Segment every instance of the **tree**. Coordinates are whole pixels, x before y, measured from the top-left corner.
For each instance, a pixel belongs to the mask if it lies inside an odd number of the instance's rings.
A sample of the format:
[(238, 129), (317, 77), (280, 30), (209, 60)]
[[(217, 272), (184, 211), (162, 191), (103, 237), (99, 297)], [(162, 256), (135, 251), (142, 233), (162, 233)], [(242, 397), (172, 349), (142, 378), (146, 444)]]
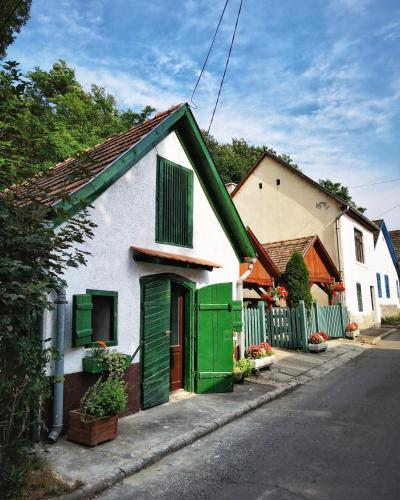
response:
[(320, 179), (319, 182), (320, 185), (342, 199), (346, 203), (357, 209), (359, 212), (364, 213), (366, 210), (366, 208), (358, 206), (353, 199), (349, 192), (349, 188), (343, 185), (339, 182), (334, 182), (329, 179)]
[(7, 48), (15, 39), (15, 34), (20, 32), (21, 27), (26, 24), (29, 18), (29, 14), (32, 0), (3, 0), (0, 12), (0, 59), (5, 57)]
[(311, 310), (313, 300), (310, 289), (310, 279), (309, 272), (304, 261), (303, 255), (298, 251), (294, 251), (286, 266), (284, 277), (288, 294), (286, 301), (288, 306), (292, 308), (299, 305), (300, 300), (303, 300), (308, 311)]
[(225, 184), (231, 182), (238, 183), (249, 169), (255, 164), (264, 151), (268, 151), (292, 165), (294, 168), (299, 168), (288, 154), (277, 155), (276, 151), (264, 145), (254, 146), (247, 143), (245, 139), (241, 138), (232, 138), (231, 143), (220, 143), (211, 135), (205, 131), (201, 131), (221, 176)]
[[(3, 63), (0, 73), (0, 138), (12, 144), (12, 150), (8, 149), (9, 153), (29, 160), (29, 162), (18, 162), (18, 170), (0, 148), (0, 162), (1, 170), (0, 187), (23, 179), (44, 170), (101, 142), (116, 133), (124, 132), (131, 127), (142, 123), (155, 109), (148, 106), (137, 112), (130, 109), (124, 111), (119, 109), (114, 97), (106, 92), (103, 87), (92, 85), (89, 91), (84, 89), (76, 79), (74, 70), (63, 61), (59, 59), (48, 72), (37, 68), (26, 75), (22, 74), (16, 62)], [(26, 172), (21, 171), (21, 165), (29, 166)]]

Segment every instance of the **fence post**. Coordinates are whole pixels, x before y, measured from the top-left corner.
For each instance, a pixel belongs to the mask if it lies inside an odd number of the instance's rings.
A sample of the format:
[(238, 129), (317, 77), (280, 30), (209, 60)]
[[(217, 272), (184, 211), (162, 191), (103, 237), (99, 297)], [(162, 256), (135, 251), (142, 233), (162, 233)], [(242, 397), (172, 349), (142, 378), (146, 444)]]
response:
[[(318, 332), (320, 331), (319, 310), (318, 304), (315, 302), (313, 302), (313, 312), (315, 316), (315, 328), (316, 332)], [(311, 332), (309, 333), (313, 333), (315, 332)]]
[(265, 311), (265, 306), (264, 301), (259, 301), (258, 306), (259, 326), (261, 329), (262, 334), (263, 338), (263, 341), (266, 342), (266, 330)]
[(302, 299), (299, 303), (300, 317), (300, 326), (303, 349), (304, 352), (308, 352), (308, 337), (307, 324), (307, 320), (305, 304), (303, 300)]
[(342, 329), (342, 336), (344, 339), (345, 335), (345, 324), (343, 312), (343, 307), (341, 302), (338, 303), (340, 315), (340, 322)]

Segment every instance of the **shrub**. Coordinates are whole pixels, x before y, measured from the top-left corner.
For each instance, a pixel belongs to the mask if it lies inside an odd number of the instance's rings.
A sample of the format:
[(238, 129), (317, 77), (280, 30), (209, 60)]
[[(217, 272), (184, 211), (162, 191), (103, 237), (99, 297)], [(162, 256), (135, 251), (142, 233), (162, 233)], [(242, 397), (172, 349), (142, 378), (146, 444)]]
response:
[(288, 262), (285, 271), (284, 277), (288, 294), (286, 300), (288, 307), (294, 308), (298, 306), (300, 301), (303, 300), (307, 311), (311, 310), (313, 300), (310, 289), (310, 278), (308, 270), (305, 264), (304, 259), (301, 253), (297, 251), (295, 251)]
[(234, 376), (240, 377), (243, 375), (246, 377), (250, 375), (252, 371), (251, 364), (249, 359), (241, 359), (237, 361), (234, 361), (234, 365), (233, 370)]
[(125, 409), (127, 401), (127, 395), (126, 384), (124, 381), (117, 378), (110, 377), (106, 380), (99, 378), (96, 383), (92, 385), (83, 397), (81, 401), (81, 411), (83, 414), (92, 416), (96, 418), (101, 418), (116, 415)]

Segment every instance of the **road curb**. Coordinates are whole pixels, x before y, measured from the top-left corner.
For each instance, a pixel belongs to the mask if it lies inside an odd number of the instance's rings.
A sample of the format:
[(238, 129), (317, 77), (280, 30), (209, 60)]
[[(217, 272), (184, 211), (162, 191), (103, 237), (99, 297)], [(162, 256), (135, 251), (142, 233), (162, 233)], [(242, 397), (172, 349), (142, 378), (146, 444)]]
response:
[(384, 338), (386, 337), (393, 332), (399, 328), (392, 328), (386, 332), (376, 337), (375, 336), (371, 342), (371, 345), (375, 345), (379, 342)]
[(99, 493), (152, 465), (171, 453), (179, 450), (210, 434), (216, 430), (240, 418), (250, 412), (263, 406), (268, 403), (281, 397), (299, 387), (301, 383), (295, 384), (292, 382), (268, 392), (245, 404), (234, 411), (221, 416), (212, 421), (202, 425), (192, 430), (157, 448), (143, 458), (132, 461), (128, 461), (99, 478), (87, 483), (86, 485), (70, 493), (57, 498), (63, 500), (80, 500)]

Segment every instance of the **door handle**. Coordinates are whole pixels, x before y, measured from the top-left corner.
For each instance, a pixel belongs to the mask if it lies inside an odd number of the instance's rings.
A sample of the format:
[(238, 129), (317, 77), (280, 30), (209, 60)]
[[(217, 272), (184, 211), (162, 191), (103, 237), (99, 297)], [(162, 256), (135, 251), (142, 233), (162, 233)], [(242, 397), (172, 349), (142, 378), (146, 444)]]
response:
[(171, 330), (166, 330), (164, 333), (164, 335), (170, 337), (171, 335)]

